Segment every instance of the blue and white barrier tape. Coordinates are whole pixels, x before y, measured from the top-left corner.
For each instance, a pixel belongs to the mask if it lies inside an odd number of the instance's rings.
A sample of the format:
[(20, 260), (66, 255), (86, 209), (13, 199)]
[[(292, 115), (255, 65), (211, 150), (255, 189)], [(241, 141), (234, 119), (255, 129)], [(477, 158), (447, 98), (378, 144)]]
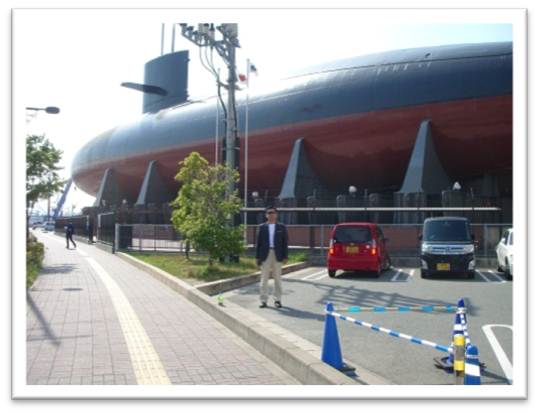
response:
[(454, 351), (448, 346), (444, 346), (427, 340), (423, 340), (412, 336), (388, 329), (372, 324), (346, 316), (340, 314), (333, 311), (325, 311), (326, 314), (334, 316), (346, 321), (349, 321), (357, 325), (369, 328), (375, 331), (384, 333), (394, 337), (400, 338), (411, 342), (416, 344), (425, 345), (434, 348), (434, 349), (448, 353), (452, 353)]
[(354, 306), (350, 306), (346, 308), (336, 308), (337, 311), (358, 313), (359, 312), (387, 312), (391, 311), (400, 312), (410, 312), (414, 311), (427, 312), (454, 312), (457, 308), (451, 305), (438, 306), (434, 306), (430, 305), (431, 306), (376, 306), (370, 307)]

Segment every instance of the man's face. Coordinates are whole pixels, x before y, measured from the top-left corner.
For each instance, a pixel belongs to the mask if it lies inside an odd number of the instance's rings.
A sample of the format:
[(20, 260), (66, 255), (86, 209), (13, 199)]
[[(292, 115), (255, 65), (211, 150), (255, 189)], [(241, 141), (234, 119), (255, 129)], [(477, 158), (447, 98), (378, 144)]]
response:
[(276, 222), (277, 218), (277, 211), (272, 209), (266, 211), (266, 217), (269, 222)]

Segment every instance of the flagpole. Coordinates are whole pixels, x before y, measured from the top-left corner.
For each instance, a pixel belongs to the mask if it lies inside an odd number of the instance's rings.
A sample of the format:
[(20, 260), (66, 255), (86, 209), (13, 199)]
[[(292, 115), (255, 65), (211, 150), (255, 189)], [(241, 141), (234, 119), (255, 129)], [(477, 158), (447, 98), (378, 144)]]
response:
[(247, 59), (247, 88), (245, 110), (245, 138), (244, 151), (245, 155), (244, 162), (244, 205), (245, 209), (244, 218), (244, 234), (245, 246), (247, 243), (247, 215), (246, 208), (248, 208), (248, 147), (249, 107), (249, 91), (250, 83), (249, 85), (250, 69), (250, 61), (251, 60)]

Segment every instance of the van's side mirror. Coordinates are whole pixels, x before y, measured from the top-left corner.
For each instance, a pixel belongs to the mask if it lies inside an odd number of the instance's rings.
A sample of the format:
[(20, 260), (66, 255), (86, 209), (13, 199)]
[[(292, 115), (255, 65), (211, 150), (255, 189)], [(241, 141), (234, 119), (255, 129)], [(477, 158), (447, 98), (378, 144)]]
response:
[(423, 235), (421, 234), (418, 235), (418, 240), (421, 241), (422, 241), (423, 237)]

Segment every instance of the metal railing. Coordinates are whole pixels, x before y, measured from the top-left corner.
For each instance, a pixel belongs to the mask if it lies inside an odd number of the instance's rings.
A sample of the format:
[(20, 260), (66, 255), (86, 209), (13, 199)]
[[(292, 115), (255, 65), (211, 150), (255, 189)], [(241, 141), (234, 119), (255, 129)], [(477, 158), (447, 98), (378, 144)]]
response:
[[(115, 235), (118, 237), (117, 248), (123, 250), (146, 252), (184, 252), (190, 248), (182, 236), (170, 225), (134, 224), (119, 224)], [(418, 257), (420, 245), (418, 237), (422, 230), (422, 225), (416, 224), (379, 224), (387, 240), (387, 249), (392, 257)], [(313, 255), (325, 255), (329, 246), (329, 239), (333, 225), (287, 225), (290, 250), (306, 250)], [(471, 224), (471, 230), (478, 244), (476, 253), (477, 257), (492, 258), (496, 256), (495, 250), (504, 230), (512, 226), (509, 224)], [(258, 225), (248, 225), (246, 233), (247, 239), (247, 247), (253, 248), (257, 237)]]

